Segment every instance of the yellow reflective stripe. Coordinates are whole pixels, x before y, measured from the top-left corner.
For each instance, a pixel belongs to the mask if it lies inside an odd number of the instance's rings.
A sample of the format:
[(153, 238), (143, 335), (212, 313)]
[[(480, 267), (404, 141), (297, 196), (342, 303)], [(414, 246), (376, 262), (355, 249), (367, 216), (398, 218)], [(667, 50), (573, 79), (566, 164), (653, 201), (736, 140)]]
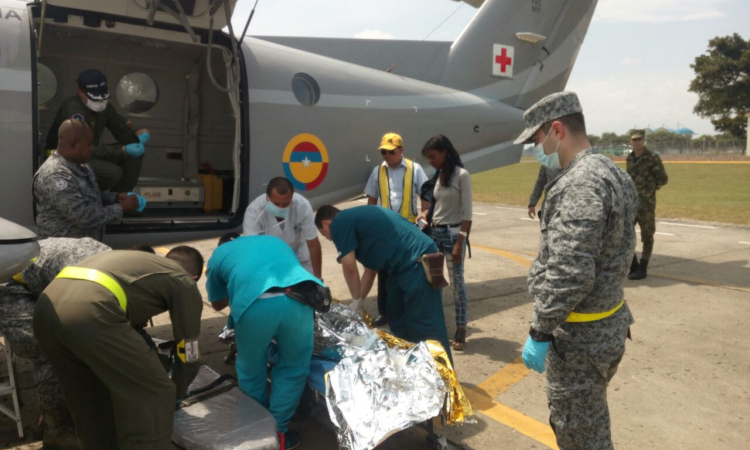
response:
[[(26, 284), (25, 281), (23, 274), (23, 271), (14, 275), (13, 278), (14, 281), (20, 284)], [(35, 263), (38, 259), (38, 257), (33, 257), (30, 261), (30, 265)]]
[(379, 187), (381, 203), (382, 207), (389, 209), (391, 208), (390, 203), (390, 192), (389, 181), (387, 173), (387, 165), (384, 163), (380, 165), (378, 181), (379, 181)]
[[(412, 161), (404, 157), (406, 167), (403, 185), (403, 192), (401, 208), (399, 214), (412, 222), (416, 221), (416, 211), (414, 211), (412, 203), (414, 170)], [(381, 203), (381, 206), (391, 210), (390, 197), (390, 192), (389, 179), (387, 173), (387, 164), (383, 163), (380, 167), (378, 180)]]
[(617, 312), (624, 304), (624, 298), (619, 305), (612, 309), (612, 310), (600, 313), (582, 313), (572, 312), (566, 320), (566, 322), (576, 323), (585, 322), (589, 322), (601, 320), (610, 316)]
[(406, 158), (404, 158), (406, 165), (406, 170), (404, 178), (403, 192), (403, 196), (400, 214), (412, 222), (415, 222), (416, 216), (412, 208), (413, 182), (414, 169), (412, 161)]
[(117, 299), (122, 310), (126, 312), (127, 304), (127, 298), (122, 288), (112, 277), (94, 269), (75, 267), (66, 267), (58, 274), (56, 278), (74, 279), (92, 281), (108, 289)]

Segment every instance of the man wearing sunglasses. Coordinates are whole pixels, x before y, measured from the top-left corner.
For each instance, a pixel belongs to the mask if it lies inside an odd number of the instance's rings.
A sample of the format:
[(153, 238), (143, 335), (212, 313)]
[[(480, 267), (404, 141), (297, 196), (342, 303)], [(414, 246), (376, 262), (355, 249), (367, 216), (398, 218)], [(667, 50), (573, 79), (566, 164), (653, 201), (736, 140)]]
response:
[[(417, 163), (403, 156), (403, 138), (397, 133), (386, 133), (382, 138), (378, 149), (383, 157), (383, 163), (373, 169), (364, 191), (368, 198), (368, 205), (380, 205), (397, 213), (414, 224), (418, 213), (417, 202), (420, 197), (421, 187), (428, 179), (422, 167)], [(386, 313), (386, 284), (388, 275), (386, 271), (378, 271), (378, 309), (379, 315), (374, 322), (377, 327), (387, 324)], [(429, 202), (420, 199), (422, 210), (429, 210)]]
[(649, 261), (654, 246), (655, 223), (656, 191), (668, 183), (668, 177), (659, 155), (647, 149), (645, 145), (645, 130), (634, 129), (630, 133), (633, 151), (629, 154), (626, 161), (628, 173), (631, 177), (637, 189), (639, 200), (639, 206), (635, 222), (641, 228), (641, 240), (643, 245), (640, 263), (634, 254), (628, 277), (631, 280), (638, 280), (646, 278)]

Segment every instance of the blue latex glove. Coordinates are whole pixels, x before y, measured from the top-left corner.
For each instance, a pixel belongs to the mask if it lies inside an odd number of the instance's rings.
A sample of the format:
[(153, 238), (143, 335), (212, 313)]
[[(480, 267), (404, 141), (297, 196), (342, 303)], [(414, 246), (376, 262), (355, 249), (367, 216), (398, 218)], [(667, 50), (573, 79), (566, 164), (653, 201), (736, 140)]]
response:
[(551, 342), (539, 342), (535, 341), (529, 336), (524, 346), (522, 357), (524, 364), (527, 368), (535, 370), (539, 373), (543, 373), (546, 369), (545, 364), (545, 359)]
[(145, 151), (145, 149), (142, 143), (133, 143), (125, 145), (125, 152), (127, 156), (135, 158), (139, 157), (143, 155)]
[(138, 212), (143, 212), (147, 204), (147, 200), (143, 197), (139, 195), (132, 192), (128, 192), (127, 194), (128, 196), (133, 195), (137, 196), (138, 198), (139, 205), (137, 209)]
[(150, 133), (146, 131), (138, 135), (138, 137), (140, 141), (141, 144), (144, 145), (150, 140)]

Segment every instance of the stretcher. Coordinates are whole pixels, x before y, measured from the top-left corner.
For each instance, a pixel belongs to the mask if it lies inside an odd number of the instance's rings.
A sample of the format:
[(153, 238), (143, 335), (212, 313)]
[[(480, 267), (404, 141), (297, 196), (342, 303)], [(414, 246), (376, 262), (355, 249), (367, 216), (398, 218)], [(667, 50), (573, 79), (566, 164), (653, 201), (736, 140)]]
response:
[(279, 446), (276, 423), (270, 413), (252, 398), (241, 392), (231, 377), (223, 377), (204, 364), (190, 387), (187, 397), (181, 401), (178, 409), (175, 414), (172, 441), (176, 448), (187, 450), (278, 450)]

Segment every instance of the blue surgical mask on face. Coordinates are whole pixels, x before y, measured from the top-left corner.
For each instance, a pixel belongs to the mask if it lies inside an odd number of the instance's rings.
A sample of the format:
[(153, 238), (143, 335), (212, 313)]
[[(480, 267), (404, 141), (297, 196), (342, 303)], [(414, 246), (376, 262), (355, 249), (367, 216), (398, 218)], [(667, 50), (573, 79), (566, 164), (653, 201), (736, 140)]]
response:
[(265, 210), (274, 216), (278, 218), (284, 219), (288, 218), (289, 208), (280, 208), (275, 205), (269, 200), (265, 206)]
[(552, 169), (560, 169), (562, 168), (559, 161), (559, 157), (557, 152), (559, 145), (559, 140), (554, 152), (550, 155), (547, 155), (544, 151), (543, 146), (546, 141), (549, 137), (552, 131), (552, 127), (545, 138), (545, 140), (533, 148), (534, 154), (536, 158), (542, 165)]

